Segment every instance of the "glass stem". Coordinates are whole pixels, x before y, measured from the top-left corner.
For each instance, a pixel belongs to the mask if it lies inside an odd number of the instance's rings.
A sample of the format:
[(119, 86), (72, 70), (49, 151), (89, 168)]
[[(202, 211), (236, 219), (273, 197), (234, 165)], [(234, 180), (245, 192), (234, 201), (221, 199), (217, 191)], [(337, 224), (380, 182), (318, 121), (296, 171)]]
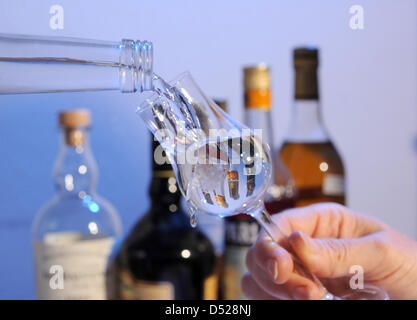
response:
[[(263, 208), (254, 214), (250, 214), (258, 221), (258, 223), (262, 226), (266, 232), (271, 238), (272, 240), (276, 241), (276, 239), (285, 239), (289, 236), (281, 230), (277, 224), (275, 224), (268, 212)], [(295, 252), (290, 252), (294, 265), (294, 271), (298, 274), (312, 281), (321, 289), (323, 293), (322, 300), (336, 300), (335, 296), (327, 291), (321, 282), (308, 268), (294, 253)]]

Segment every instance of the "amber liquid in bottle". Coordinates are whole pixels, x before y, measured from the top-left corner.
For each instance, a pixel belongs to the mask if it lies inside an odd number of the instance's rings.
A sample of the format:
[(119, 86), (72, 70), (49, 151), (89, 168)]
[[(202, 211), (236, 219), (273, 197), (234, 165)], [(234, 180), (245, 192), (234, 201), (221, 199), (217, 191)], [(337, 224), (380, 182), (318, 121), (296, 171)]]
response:
[(342, 160), (326, 131), (322, 122), (319, 100), (317, 75), (318, 59), (318, 50), (310, 48), (300, 48), (294, 50), (295, 82), (295, 98), (292, 121), (289, 132), (280, 150), (281, 159), (293, 177), (298, 193), (296, 206), (303, 206), (321, 202), (336, 202), (345, 205), (345, 196), (344, 179), (345, 173)]
[(341, 204), (345, 204), (345, 197), (343, 188), (344, 170), (342, 161), (331, 141), (326, 142), (297, 143), (289, 142), (285, 142), (281, 151), (281, 158), (291, 173), (298, 190), (298, 197), (297, 206), (303, 206), (321, 202), (336, 202)]

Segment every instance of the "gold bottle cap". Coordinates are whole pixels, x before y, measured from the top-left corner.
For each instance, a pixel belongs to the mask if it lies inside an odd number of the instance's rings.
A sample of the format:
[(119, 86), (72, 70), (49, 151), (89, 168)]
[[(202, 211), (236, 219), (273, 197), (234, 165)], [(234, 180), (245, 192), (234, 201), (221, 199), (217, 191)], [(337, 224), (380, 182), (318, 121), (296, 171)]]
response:
[(259, 64), (259, 65), (244, 67), (245, 105), (246, 109), (255, 109), (269, 111), (271, 107), (271, 94), (270, 90), (271, 82), (270, 71), (269, 67), (265, 64)]
[(59, 113), (59, 122), (61, 126), (69, 128), (86, 127), (90, 126), (91, 122), (90, 111), (88, 110), (82, 109), (78, 109), (76, 110), (72, 110), (64, 111)]
[(265, 64), (260, 64), (252, 66), (248, 66), (244, 68), (244, 84), (245, 90), (269, 90), (271, 83), (270, 72), (270, 68)]

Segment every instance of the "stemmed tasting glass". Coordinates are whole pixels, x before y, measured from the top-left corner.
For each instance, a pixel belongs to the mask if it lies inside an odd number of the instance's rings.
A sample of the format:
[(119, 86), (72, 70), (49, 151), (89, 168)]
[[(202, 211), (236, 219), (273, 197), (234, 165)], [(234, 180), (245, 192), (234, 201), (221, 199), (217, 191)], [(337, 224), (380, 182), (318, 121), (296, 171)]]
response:
[[(244, 213), (254, 217), (273, 240), (284, 239), (288, 236), (273, 221), (264, 207), (263, 198), (271, 181), (272, 171), (271, 159), (269, 146), (262, 142), (262, 131), (258, 129), (251, 129), (233, 119), (204, 94), (189, 73), (184, 73), (168, 84), (156, 75), (153, 80), (154, 91), (141, 93), (141, 101), (137, 112), (158, 140), (174, 170), (180, 188), (190, 212), (191, 225), (196, 225), (196, 215), (200, 212), (223, 217)], [(322, 300), (351, 299), (387, 299), (386, 292), (374, 286), (366, 286), (362, 289), (352, 290), (345, 295), (337, 297), (326, 290), (320, 281), (293, 253), (294, 271), (313, 282), (323, 291)]]

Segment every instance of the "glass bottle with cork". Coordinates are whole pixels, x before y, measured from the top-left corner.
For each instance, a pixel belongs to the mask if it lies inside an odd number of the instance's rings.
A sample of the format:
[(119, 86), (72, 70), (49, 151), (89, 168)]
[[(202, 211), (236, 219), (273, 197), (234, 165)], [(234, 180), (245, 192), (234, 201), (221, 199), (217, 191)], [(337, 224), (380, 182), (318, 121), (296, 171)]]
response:
[(59, 113), (59, 120), (61, 131), (61, 148), (54, 169), (54, 183), (57, 191), (53, 199), (44, 205), (35, 217), (32, 227), (32, 235), (35, 261), (36, 295), (37, 299), (106, 299), (106, 274), (107, 264), (113, 247), (121, 233), (121, 225), (117, 212), (110, 203), (98, 196), (95, 190), (97, 179), (97, 167), (89, 143), (88, 134), (90, 126), (90, 113), (85, 110), (74, 110)]

